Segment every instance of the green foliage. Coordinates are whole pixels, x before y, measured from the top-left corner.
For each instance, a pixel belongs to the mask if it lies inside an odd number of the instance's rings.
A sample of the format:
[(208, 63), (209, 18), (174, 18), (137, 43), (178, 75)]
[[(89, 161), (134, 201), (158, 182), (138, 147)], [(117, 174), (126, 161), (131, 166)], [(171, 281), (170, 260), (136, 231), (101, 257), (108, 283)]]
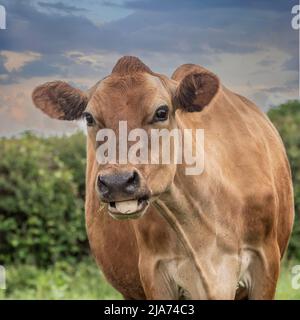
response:
[(4, 139), (0, 140), (0, 193), (1, 197), (0, 206), (0, 264), (17, 263), (29, 263), (44, 266), (52, 263), (61, 258), (68, 259), (74, 261), (88, 253), (88, 248), (84, 220), (84, 202), (83, 198), (85, 161), (85, 142), (82, 134), (78, 134), (68, 137), (42, 139), (26, 132), (21, 138)]
[(294, 228), (291, 239), (288, 252), (289, 257), (293, 256), (300, 259), (300, 219), (299, 215), (300, 209), (300, 101), (291, 101), (270, 110), (268, 114), (271, 120), (278, 130), (282, 138), (286, 148), (291, 167), (293, 178), (295, 205), (295, 214), (296, 212)]
[(291, 260), (289, 261), (285, 261), (282, 266), (281, 269), (279, 280), (277, 284), (276, 296), (274, 297), (278, 300), (300, 300), (300, 290), (298, 289), (293, 288), (293, 278), (295, 278), (295, 274), (292, 270), (295, 265), (299, 265), (299, 261), (295, 260)]
[(101, 273), (95, 262), (90, 259), (86, 258), (80, 262), (73, 264), (66, 262), (57, 262), (53, 265), (46, 268), (39, 268), (33, 265), (8, 265), (6, 268), (7, 275), (6, 290), (0, 290), (0, 299), (24, 299), (28, 300), (39, 299), (91, 299), (121, 299), (121, 295), (114, 290), (107, 282)]

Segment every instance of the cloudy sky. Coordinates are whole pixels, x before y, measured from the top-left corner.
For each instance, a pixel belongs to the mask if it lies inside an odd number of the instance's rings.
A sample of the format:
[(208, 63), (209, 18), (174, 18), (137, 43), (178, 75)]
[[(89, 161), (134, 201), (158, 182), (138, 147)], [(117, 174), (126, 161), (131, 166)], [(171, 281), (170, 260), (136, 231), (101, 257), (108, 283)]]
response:
[(7, 30), (0, 30), (0, 135), (8, 135), (29, 129), (50, 133), (69, 132), (75, 128), (76, 124), (51, 120), (33, 107), (30, 96), (34, 87), (41, 83), (58, 79), (65, 80), (82, 89), (86, 89), (110, 72), (117, 59), (128, 54), (138, 56), (155, 71), (169, 75), (181, 64), (190, 62), (203, 65), (218, 74), (225, 85), (235, 91), (253, 100), (264, 110), (289, 99), (298, 99), (298, 68), (299, 35), (291, 26), (291, 9), (298, 1), (292, 0), (144, 0), (0, 0), (0, 4), (5, 6), (7, 13)]

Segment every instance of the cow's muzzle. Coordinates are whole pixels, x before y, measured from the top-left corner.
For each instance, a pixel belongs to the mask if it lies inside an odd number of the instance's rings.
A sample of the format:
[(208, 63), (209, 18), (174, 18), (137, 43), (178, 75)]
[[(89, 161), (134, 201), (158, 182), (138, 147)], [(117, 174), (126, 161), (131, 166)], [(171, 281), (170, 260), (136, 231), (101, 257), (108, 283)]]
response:
[(140, 217), (144, 214), (149, 205), (149, 192), (145, 186), (143, 185), (141, 175), (135, 170), (130, 172), (126, 171), (126, 172), (113, 173), (99, 174), (96, 183), (96, 189), (102, 201), (108, 203), (108, 211), (111, 216), (116, 219), (131, 219)]

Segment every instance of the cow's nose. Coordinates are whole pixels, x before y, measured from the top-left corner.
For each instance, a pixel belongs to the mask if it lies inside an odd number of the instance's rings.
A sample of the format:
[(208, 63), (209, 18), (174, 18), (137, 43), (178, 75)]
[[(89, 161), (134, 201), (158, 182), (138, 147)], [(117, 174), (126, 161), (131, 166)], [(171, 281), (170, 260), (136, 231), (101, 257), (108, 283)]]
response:
[(98, 178), (97, 183), (101, 196), (108, 199), (108, 200), (121, 195), (131, 195), (135, 193), (139, 187), (140, 183), (140, 179), (139, 174), (135, 171), (130, 172), (124, 172), (115, 174), (111, 174), (99, 175)]

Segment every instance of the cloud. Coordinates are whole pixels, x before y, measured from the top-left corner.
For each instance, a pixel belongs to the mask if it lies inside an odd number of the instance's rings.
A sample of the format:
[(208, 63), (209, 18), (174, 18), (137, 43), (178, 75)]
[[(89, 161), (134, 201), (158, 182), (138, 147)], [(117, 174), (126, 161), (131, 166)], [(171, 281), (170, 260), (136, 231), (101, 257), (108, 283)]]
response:
[[(20, 114), (18, 121), (20, 128), (22, 121), (34, 127), (36, 121), (38, 128), (42, 127), (33, 114), (36, 110), (31, 107), (30, 94), (35, 84), (57, 79), (63, 79), (85, 90), (109, 73), (115, 63), (121, 56), (129, 54), (138, 56), (155, 71), (170, 75), (180, 64), (189, 63), (202, 64), (217, 73), (225, 85), (237, 92), (249, 97), (266, 109), (270, 103), (280, 102), (285, 99), (298, 97), (294, 79), (298, 69), (298, 33), (291, 28), (291, 8), (295, 1), (239, 0), (209, 0), (121, 1), (99, 1), (11, 0), (3, 0), (8, 16), (8, 29), (0, 33), (0, 50), (7, 55), (0, 55), (0, 99), (0, 107), (3, 107), (3, 89), (11, 95), (12, 99), (5, 112), (10, 112), (10, 107)], [(15, 94), (20, 91), (24, 93), (23, 104)], [(22, 112), (27, 113), (31, 116), (21, 117)], [(103, 21), (104, 11), (109, 13)], [(17, 102), (18, 108), (13, 103), (14, 98)]]
[(270, 57), (269, 57), (262, 59), (258, 64), (263, 67), (269, 67), (275, 64), (275, 60)]
[(81, 65), (86, 67), (90, 67), (98, 71), (106, 70), (107, 74), (111, 70), (107, 70), (109, 66), (113, 64), (116, 60), (120, 58), (118, 54), (116, 54), (109, 52), (101, 52), (89, 54), (84, 52), (76, 51), (65, 52), (65, 56), (75, 63), (77, 65)]
[(284, 70), (297, 72), (298, 74), (299, 70), (299, 60), (298, 56), (294, 56), (290, 58), (283, 63), (282, 68)]
[(16, 71), (21, 69), (28, 63), (37, 60), (41, 59), (41, 54), (34, 52), (29, 51), (25, 52), (16, 52), (8, 51), (2, 50), (4, 51), (0, 51), (0, 55), (5, 58), (4, 59), (4, 65), (5, 69), (9, 72)]
[(180, 0), (167, 0), (163, 1), (159, 0), (128, 0), (120, 3), (113, 1), (103, 1), (108, 6), (112, 6), (123, 7), (131, 9), (139, 10), (162, 11), (193, 10), (197, 9), (218, 8), (249, 8), (257, 10), (280, 11), (290, 8), (295, 4), (294, 0), (275, 1), (265, 0), (251, 0), (250, 5), (249, 2), (244, 0), (213, 0), (215, 1), (207, 0), (188, 0), (184, 1)]
[(77, 12), (88, 11), (87, 9), (70, 5), (63, 4), (62, 2), (51, 3), (49, 2), (38, 2), (38, 5), (44, 8), (53, 9), (67, 13), (72, 13)]
[(6, 31), (0, 33), (0, 49), (12, 51), (32, 51), (44, 54), (59, 53), (65, 50), (70, 50), (79, 48), (94, 49), (97, 45), (97, 36), (99, 28), (88, 19), (82, 16), (77, 16), (69, 14), (65, 15), (52, 14), (38, 11), (36, 7), (30, 2), (11, 0), (5, 4), (7, 11), (8, 26)]
[[(203, 55), (209, 55), (213, 53), (231, 53), (240, 54), (259, 51), (267, 46), (281, 48), (286, 51), (296, 50), (297, 46), (297, 35), (292, 33), (290, 25), (285, 22), (290, 20), (290, 9), (284, 5), (286, 11), (271, 13), (267, 13), (259, 8), (266, 8), (266, 5), (250, 5), (245, 9), (245, 2), (235, 1), (227, 1), (228, 6), (213, 4), (205, 0), (200, 6), (198, 1), (166, 1), (162, 2), (152, 1), (125, 2), (124, 6), (141, 7), (153, 7), (158, 10), (138, 10), (124, 18), (105, 23), (99, 26), (96, 25), (86, 17), (70, 14), (58, 15), (38, 11), (36, 7), (27, 2), (11, 0), (8, 4), (8, 10), (10, 25), (7, 32), (0, 34), (0, 46), (2, 50), (19, 51), (29, 50), (46, 54), (68, 51), (85, 51), (108, 50), (121, 53), (133, 52), (137, 50), (144, 51), (172, 53), (179, 52), (183, 54), (196, 52)], [(270, 5), (271, 10), (284, 6)], [(172, 6), (172, 11), (164, 10), (165, 6)], [(267, 4), (266, 0), (261, 2)]]
[(0, 75), (6, 74), (7, 72), (7, 71), (4, 65), (5, 61), (5, 58), (4, 57), (0, 55)]
[(299, 88), (298, 89), (299, 84), (298, 79), (291, 79), (287, 81), (285, 81), (282, 85), (266, 88), (263, 90), (268, 93), (282, 94), (291, 93), (295, 93)]

